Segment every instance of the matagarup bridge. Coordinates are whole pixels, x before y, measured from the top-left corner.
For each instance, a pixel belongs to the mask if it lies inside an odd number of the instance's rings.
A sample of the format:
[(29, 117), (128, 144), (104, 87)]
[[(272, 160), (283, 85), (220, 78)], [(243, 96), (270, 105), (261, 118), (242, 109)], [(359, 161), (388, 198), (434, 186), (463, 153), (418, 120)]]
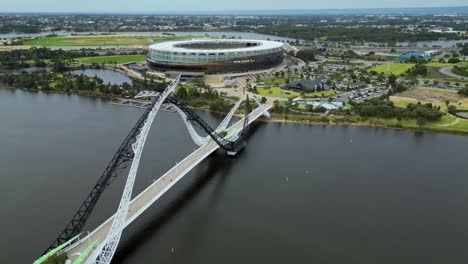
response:
[[(272, 105), (262, 105), (255, 97), (254, 100), (258, 105), (257, 109), (251, 110), (248, 95), (245, 99), (245, 117), (227, 128), (234, 114), (244, 100), (239, 100), (220, 124), (217, 129), (213, 129), (194, 112), (170, 96), (180, 80), (180, 75), (169, 85), (163, 93), (143, 92), (135, 97), (157, 97), (130, 132), (88, 196), (77, 212), (61, 234), (35, 263), (41, 263), (50, 256), (59, 253), (67, 253), (70, 263), (110, 263), (119, 243), (123, 230), (144, 212), (192, 169), (219, 148), (226, 150), (229, 155), (235, 155), (245, 147), (249, 124), (263, 115), (269, 117), (268, 111)], [(161, 105), (166, 102), (172, 104), (183, 119), (193, 140), (200, 147), (170, 169), (142, 192), (132, 199), (132, 192), (141, 157), (148, 133)], [(90, 214), (102, 193), (115, 177), (130, 165), (130, 169), (117, 212), (92, 231), (85, 236), (79, 236)], [(194, 128), (193, 124), (205, 131), (208, 135), (204, 137), (199, 135)]]

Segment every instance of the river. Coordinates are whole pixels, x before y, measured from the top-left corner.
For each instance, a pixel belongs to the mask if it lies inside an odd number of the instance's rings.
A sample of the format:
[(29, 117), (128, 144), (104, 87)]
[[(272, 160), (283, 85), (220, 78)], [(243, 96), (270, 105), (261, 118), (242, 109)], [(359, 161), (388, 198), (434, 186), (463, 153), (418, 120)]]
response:
[[(256, 122), (252, 129), (246, 149), (235, 158), (227, 158), (223, 151), (216, 152), (199, 165), (126, 230), (113, 263), (316, 263), (466, 263), (468, 259), (468, 193), (467, 160), (468, 140), (466, 136), (363, 127), (289, 124)], [(31, 93), (22, 90), (0, 89), (0, 249), (0, 263), (30, 263), (37, 258), (62, 229), (88, 193), (125, 136), (142, 113), (141, 109), (122, 107), (109, 104), (103, 99), (59, 94)], [(134, 194), (139, 192), (195, 148), (181, 119), (174, 113), (160, 112), (151, 130), (135, 185)], [(90, 230), (116, 211), (125, 179), (123, 174), (106, 190), (85, 229)], [(206, 113), (199, 113), (214, 126), (222, 118)]]
[(69, 72), (69, 73), (77, 75), (81, 75), (82, 74), (89, 77), (96, 77), (104, 81), (102, 82), (106, 84), (117, 85), (122, 85), (123, 83), (127, 83), (131, 85), (133, 82), (129, 77), (119, 72), (107, 69), (86, 69), (82, 70), (73, 70)]
[(247, 32), (235, 32), (213, 31), (202, 32), (194, 31), (181, 31), (147, 32), (82, 32), (76, 32), (58, 31), (56, 32), (49, 32), (33, 33), (29, 34), (25, 33), (14, 33), (0, 34), (0, 39), (26, 38), (27, 37), (41, 37), (53, 34), (60, 36), (83, 35), (88, 35), (92, 34), (96, 35), (103, 34), (126, 35), (157, 35), (165, 33), (173, 34), (177, 36), (184, 36), (207, 37), (209, 36), (214, 37), (221, 37), (249, 39), (268, 40), (283, 41), (281, 42), (290, 41), (296, 41), (296, 39), (272, 35), (261, 34), (257, 33)]

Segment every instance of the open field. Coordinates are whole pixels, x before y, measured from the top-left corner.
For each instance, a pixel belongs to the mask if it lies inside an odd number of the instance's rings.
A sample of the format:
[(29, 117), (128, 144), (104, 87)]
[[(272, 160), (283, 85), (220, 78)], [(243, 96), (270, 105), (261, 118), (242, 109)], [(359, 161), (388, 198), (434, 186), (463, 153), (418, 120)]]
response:
[(321, 91), (313, 93), (308, 93), (307, 92), (306, 97), (328, 97), (334, 95), (340, 94), (342, 92), (331, 90), (327, 90), (329, 91)]
[(119, 64), (133, 62), (141, 62), (145, 60), (145, 55), (117, 55), (113, 56), (104, 56), (88, 57), (76, 58), (75, 60), (82, 63), (89, 64)]
[(392, 63), (388, 64), (381, 64), (370, 69), (367, 71), (375, 71), (378, 73), (390, 74), (399, 75), (403, 74), (409, 69), (414, 68), (415, 64)]
[(410, 89), (398, 95), (398, 96), (416, 99), (416, 101), (414, 100), (402, 98), (391, 98), (391, 101), (396, 105), (401, 107), (405, 107), (412, 102), (413, 104), (419, 101), (422, 103), (432, 103), (433, 105), (440, 106), (442, 110), (448, 110), (445, 103), (446, 99), (450, 101), (450, 104), (455, 105), (459, 109), (464, 110), (468, 110), (468, 98), (458, 95), (456, 91), (451, 90), (434, 88), (422, 87), (418, 87), (416, 88)]
[(415, 88), (409, 89), (399, 94), (398, 96), (413, 98), (419, 101), (432, 102), (444, 102), (447, 100), (454, 103), (458, 102), (464, 98), (457, 94), (457, 91), (453, 90), (419, 86)]
[(458, 65), (454, 63), (444, 63), (434, 62), (430, 62), (426, 64), (424, 64), (428, 67), (432, 67), (439, 68), (451, 66)]
[(272, 87), (270, 88), (257, 88), (258, 93), (262, 96), (273, 97), (290, 98), (294, 98), (299, 96), (300, 94), (297, 92), (288, 90), (284, 90), (278, 87)]
[(430, 62), (426, 64), (425, 65), (425, 66), (430, 67), (439, 68), (453, 66), (468, 66), (468, 62), (450, 63), (444, 63), (434, 62)]
[[(289, 90), (282, 89), (278, 87), (274, 87), (268, 88), (258, 87), (257, 89), (258, 93), (262, 96), (272, 97), (289, 98), (294, 98), (300, 96), (300, 92)], [(322, 97), (327, 97), (341, 93), (338, 91), (318, 91), (320, 92), (311, 93), (307, 93), (306, 92), (305, 97), (315, 97), (313, 98)]]
[(279, 85), (286, 84), (286, 78), (276, 77), (272, 77), (274, 78), (264, 79), (259, 81), (266, 85)]
[(428, 70), (426, 75), (421, 79), (439, 79), (450, 80), (454, 80), (456, 79), (448, 75), (442, 73), (438, 70), (443, 67), (428, 67), (427, 70)]
[(117, 46), (140, 45), (148, 45), (154, 43), (165, 41), (174, 40), (189, 39), (192, 37), (180, 36), (162, 36), (158, 35), (146, 36), (137, 35), (139, 36), (117, 35), (94, 35), (90, 36), (55, 36), (45, 37), (23, 41), (23, 45), (38, 46)]

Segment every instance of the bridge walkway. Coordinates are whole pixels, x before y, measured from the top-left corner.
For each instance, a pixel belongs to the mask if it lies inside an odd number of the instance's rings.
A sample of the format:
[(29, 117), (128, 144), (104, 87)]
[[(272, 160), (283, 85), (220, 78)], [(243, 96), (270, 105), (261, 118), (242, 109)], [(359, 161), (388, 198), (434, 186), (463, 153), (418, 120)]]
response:
[[(131, 201), (125, 226), (127, 226), (131, 223), (148, 208), (185, 175), (208, 156), (220, 147), (211, 139), (206, 145), (200, 147), (170, 169), (156, 181), (149, 186)], [(93, 231), (69, 247), (64, 250), (72, 261), (79, 255), (78, 253), (82, 252), (92, 243), (96, 241), (102, 242), (106, 237), (112, 225), (115, 214), (114, 214)], [(249, 114), (249, 124), (259, 118), (263, 113), (262, 108), (258, 107)], [(240, 131), (243, 127), (243, 118), (227, 129), (228, 131), (235, 130)], [(273, 106), (269, 105), (264, 107), (267, 111)]]

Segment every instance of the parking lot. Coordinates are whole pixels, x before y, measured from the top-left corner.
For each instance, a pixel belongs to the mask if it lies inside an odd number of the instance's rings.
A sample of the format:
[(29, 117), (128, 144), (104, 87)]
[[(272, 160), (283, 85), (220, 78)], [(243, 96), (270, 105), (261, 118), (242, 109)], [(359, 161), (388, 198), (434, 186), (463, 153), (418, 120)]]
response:
[(347, 92), (334, 96), (333, 97), (335, 101), (343, 102), (347, 102), (352, 99), (353, 101), (360, 102), (365, 101), (363, 100), (379, 97), (388, 92), (388, 88), (362, 88), (364, 89), (359, 89)]

